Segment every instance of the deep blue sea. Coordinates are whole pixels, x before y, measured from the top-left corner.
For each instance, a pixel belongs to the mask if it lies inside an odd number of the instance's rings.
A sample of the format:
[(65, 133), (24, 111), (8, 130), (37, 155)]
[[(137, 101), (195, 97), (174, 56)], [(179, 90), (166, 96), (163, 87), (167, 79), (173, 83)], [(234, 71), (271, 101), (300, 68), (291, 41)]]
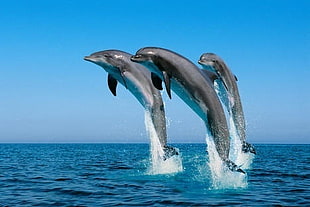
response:
[(208, 158), (205, 144), (172, 144), (180, 149), (183, 162), (183, 171), (175, 174), (152, 175), (148, 173), (150, 152), (148, 144), (0, 144), (0, 206), (310, 206), (310, 145), (255, 145), (257, 154), (252, 164), (252, 169), (247, 170), (248, 187), (232, 189), (216, 189), (212, 188), (211, 176), (206, 165)]

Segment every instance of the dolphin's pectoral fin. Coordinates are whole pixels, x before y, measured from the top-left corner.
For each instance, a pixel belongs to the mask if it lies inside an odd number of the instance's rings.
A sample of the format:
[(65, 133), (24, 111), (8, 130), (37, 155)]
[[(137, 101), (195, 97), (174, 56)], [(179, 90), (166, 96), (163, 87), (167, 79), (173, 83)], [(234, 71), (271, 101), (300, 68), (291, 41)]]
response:
[(171, 85), (170, 78), (171, 78), (169, 74), (165, 71), (163, 71), (163, 76), (166, 89), (168, 95), (171, 100)]
[(236, 75), (234, 75), (235, 80), (238, 81), (238, 79)]
[(158, 90), (162, 90), (163, 89), (162, 85), (162, 81), (156, 74), (152, 72), (151, 74), (151, 78), (152, 82), (156, 89), (157, 88)]
[(116, 96), (116, 92), (117, 84), (118, 83), (116, 79), (110, 74), (108, 76), (108, 85), (110, 90), (114, 96)]
[(244, 153), (248, 153), (249, 152), (255, 154), (256, 154), (256, 150), (255, 150), (254, 146), (244, 141), (242, 144), (242, 150)]
[(238, 166), (233, 162), (230, 160), (226, 160), (225, 163), (226, 165), (229, 169), (230, 170), (234, 172), (239, 172), (245, 174), (246, 174), (245, 171), (244, 171)]
[(212, 83), (217, 79), (220, 77), (217, 75), (217, 73), (207, 70), (201, 70), (201, 71), (203, 74), (205, 76), (209, 78), (211, 78), (209, 79), (213, 82)]
[(173, 147), (166, 145), (165, 147), (164, 145), (163, 151), (164, 149), (164, 154), (163, 159), (164, 161), (175, 155), (179, 155), (179, 153), (177, 149)]

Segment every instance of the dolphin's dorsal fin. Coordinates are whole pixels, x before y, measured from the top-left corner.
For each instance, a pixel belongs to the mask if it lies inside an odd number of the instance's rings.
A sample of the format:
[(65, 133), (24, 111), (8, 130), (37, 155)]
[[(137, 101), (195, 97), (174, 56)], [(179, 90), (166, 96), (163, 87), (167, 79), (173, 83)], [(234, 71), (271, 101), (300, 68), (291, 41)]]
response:
[(159, 90), (162, 90), (163, 89), (162, 85), (162, 81), (156, 74), (152, 72), (151, 75), (151, 79), (154, 86), (156, 88)]
[(117, 84), (118, 83), (116, 79), (110, 74), (108, 74), (108, 85), (110, 90), (114, 96), (116, 96), (116, 92)]
[(217, 73), (207, 70), (203, 69), (201, 71), (203, 75), (209, 78), (211, 78), (209, 79), (213, 82), (212, 83), (217, 79), (220, 77), (217, 75)]
[(238, 81), (238, 79), (236, 75), (234, 75), (235, 80)]
[(165, 71), (163, 71), (163, 76), (166, 89), (168, 95), (171, 100), (171, 88), (170, 75)]

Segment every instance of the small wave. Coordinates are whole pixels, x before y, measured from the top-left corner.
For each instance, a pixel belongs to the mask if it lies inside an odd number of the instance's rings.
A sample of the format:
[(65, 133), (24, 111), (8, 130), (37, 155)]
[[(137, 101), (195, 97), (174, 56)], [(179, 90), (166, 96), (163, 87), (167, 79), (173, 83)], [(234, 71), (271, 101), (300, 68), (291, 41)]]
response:
[(37, 180), (45, 178), (41, 176), (37, 176), (32, 178), (31, 179)]
[(134, 169), (132, 167), (126, 166), (110, 166), (109, 169), (112, 170), (125, 170)]
[(77, 190), (69, 189), (65, 189), (61, 187), (54, 187), (56, 188), (48, 189), (42, 189), (43, 192), (57, 192), (63, 194), (72, 195), (83, 196), (87, 196), (93, 194), (93, 192), (91, 192), (83, 190)]
[(294, 178), (294, 179), (298, 178), (302, 180), (306, 179), (310, 179), (310, 174), (304, 174), (288, 173), (284, 173), (278, 170), (268, 170), (262, 171), (258, 169), (257, 170), (253, 170), (253, 174), (254, 173), (256, 177), (267, 177), (276, 176), (281, 177), (280, 179)]
[(65, 194), (73, 195), (82, 196), (88, 196), (93, 194), (93, 192), (79, 190), (63, 189), (59, 191)]
[(164, 205), (165, 206), (171, 205), (176, 206), (199, 206), (203, 205), (199, 202), (191, 202), (181, 201), (167, 200), (163, 200), (157, 203)]
[(70, 178), (59, 178), (55, 179), (55, 181), (64, 181), (73, 180)]
[(303, 174), (289, 173), (282, 173), (281, 176), (288, 178), (296, 178), (305, 179), (309, 179), (310, 177), (310, 175), (308, 174)]
[(286, 182), (282, 179), (275, 179), (271, 181), (274, 183), (284, 183)]
[(103, 177), (102, 177), (95, 177), (94, 180), (99, 180), (106, 181), (110, 179)]
[(290, 189), (292, 190), (288, 190), (288, 192), (297, 193), (301, 193), (309, 191), (306, 189)]

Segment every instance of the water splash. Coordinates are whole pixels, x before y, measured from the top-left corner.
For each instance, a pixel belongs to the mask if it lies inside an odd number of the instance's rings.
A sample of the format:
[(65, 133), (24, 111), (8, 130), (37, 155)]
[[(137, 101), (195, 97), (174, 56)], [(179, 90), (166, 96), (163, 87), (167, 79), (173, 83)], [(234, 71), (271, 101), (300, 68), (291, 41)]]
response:
[(248, 186), (247, 181), (247, 176), (244, 174), (237, 172), (233, 172), (228, 169), (221, 159), (218, 154), (214, 143), (211, 135), (207, 134), (206, 139), (207, 145), (207, 149), (209, 156), (209, 163), (208, 163), (210, 168), (212, 180), (212, 188), (215, 189), (229, 189), (244, 188)]
[(175, 155), (163, 161), (164, 151), (160, 143), (159, 138), (156, 132), (154, 125), (152, 121), (150, 112), (146, 110), (145, 113), (145, 124), (148, 135), (150, 139), (150, 165), (148, 170), (148, 174), (154, 175), (157, 174), (164, 174), (175, 173), (183, 171), (182, 161), (180, 153), (178, 154), (180, 155)]
[[(237, 172), (233, 172), (229, 170), (220, 158), (218, 154), (213, 140), (211, 135), (208, 131), (206, 138), (207, 145), (207, 149), (209, 156), (209, 165), (211, 173), (212, 181), (212, 188), (217, 189), (241, 188), (245, 188), (248, 186), (247, 179), (247, 175)], [(226, 107), (225, 115), (229, 123), (228, 122), (230, 137), (230, 148), (229, 159), (239, 166), (244, 170), (250, 168), (252, 161), (254, 157), (251, 153), (242, 153), (242, 144), (235, 125), (232, 115), (231, 106), (230, 107), (231, 97), (224, 91), (226, 91), (222, 83), (215, 82), (215, 89), (220, 99), (222, 105)]]
[(250, 153), (244, 153), (242, 150), (242, 144), (236, 129), (232, 116), (230, 116), (229, 119), (229, 129), (231, 138), (230, 147), (230, 154), (229, 156), (232, 161), (233, 161), (244, 170), (249, 169), (251, 169), (251, 165), (253, 161), (254, 157), (254, 154)]
[(244, 170), (249, 169), (251, 169), (251, 165), (255, 156), (254, 154), (250, 153), (244, 153), (242, 150), (242, 143), (241, 141), (234, 122), (232, 115), (232, 109), (233, 101), (234, 99), (227, 93), (225, 88), (221, 80), (216, 80), (214, 83), (214, 87), (217, 94), (220, 99), (221, 104), (226, 108), (225, 113), (226, 119), (229, 120), (228, 127), (229, 125), (230, 139), (230, 150), (229, 159), (233, 161)]

